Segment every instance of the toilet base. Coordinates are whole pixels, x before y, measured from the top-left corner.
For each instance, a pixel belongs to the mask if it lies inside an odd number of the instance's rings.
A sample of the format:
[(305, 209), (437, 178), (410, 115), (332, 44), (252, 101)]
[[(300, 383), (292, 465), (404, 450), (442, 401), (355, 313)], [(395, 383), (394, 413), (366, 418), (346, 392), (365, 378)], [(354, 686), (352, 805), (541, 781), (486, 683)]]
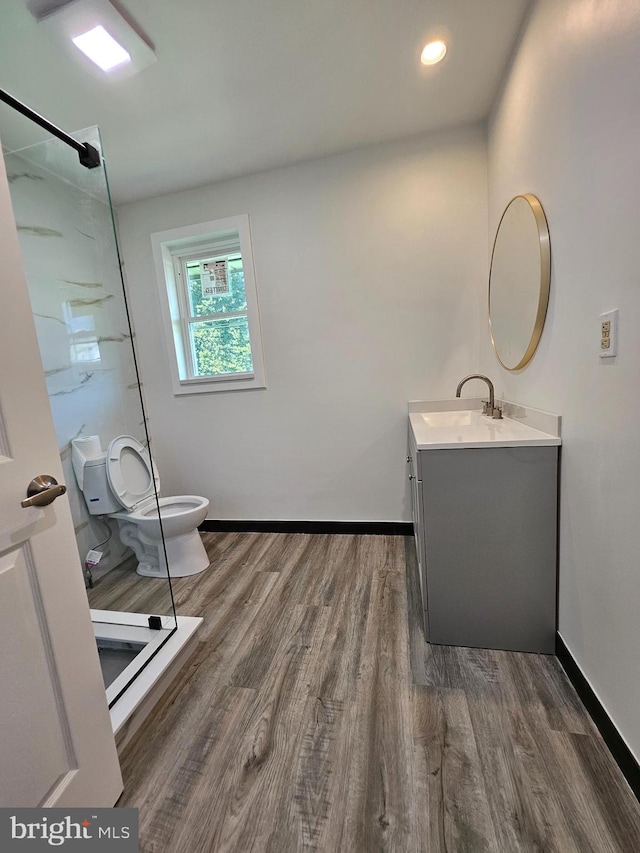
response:
[[(211, 564), (198, 531), (194, 530), (190, 532), (165, 540), (166, 554), (170, 569), (169, 573), (170, 577), (185, 577), (201, 573)], [(154, 544), (156, 560), (152, 561), (141, 560), (135, 570), (139, 575), (147, 577), (167, 577), (166, 565), (162, 545)]]
[[(141, 530), (140, 526), (130, 521), (123, 515), (117, 515), (120, 538), (123, 544), (131, 548), (138, 560), (136, 571), (139, 575), (147, 577), (185, 577), (201, 573), (211, 564), (197, 529), (166, 539), (164, 549), (161, 540), (149, 537)], [(169, 565), (169, 572), (167, 572), (167, 560)]]

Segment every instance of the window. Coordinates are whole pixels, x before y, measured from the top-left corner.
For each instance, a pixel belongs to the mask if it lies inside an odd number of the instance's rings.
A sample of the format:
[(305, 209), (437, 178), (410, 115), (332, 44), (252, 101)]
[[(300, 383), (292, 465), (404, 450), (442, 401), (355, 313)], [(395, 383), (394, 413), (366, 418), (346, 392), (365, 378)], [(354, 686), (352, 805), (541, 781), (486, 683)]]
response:
[(183, 394), (266, 387), (257, 299), (248, 219), (246, 215), (153, 234), (152, 241), (163, 316), (173, 375), (174, 393)]

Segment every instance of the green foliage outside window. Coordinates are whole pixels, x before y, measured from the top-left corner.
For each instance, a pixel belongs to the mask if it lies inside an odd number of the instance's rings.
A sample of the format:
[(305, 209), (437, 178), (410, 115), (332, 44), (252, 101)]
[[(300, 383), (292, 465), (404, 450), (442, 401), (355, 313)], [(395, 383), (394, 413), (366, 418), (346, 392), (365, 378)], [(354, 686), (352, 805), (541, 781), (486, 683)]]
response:
[[(195, 358), (195, 376), (253, 372), (250, 343), (243, 269), (241, 257), (228, 257), (229, 293), (212, 297), (203, 297), (199, 262), (187, 262), (188, 287), (191, 313), (192, 317), (208, 317), (202, 321), (191, 321), (189, 325)], [(242, 316), (228, 317), (219, 315), (242, 312)], [(211, 315), (218, 315), (212, 320)]]

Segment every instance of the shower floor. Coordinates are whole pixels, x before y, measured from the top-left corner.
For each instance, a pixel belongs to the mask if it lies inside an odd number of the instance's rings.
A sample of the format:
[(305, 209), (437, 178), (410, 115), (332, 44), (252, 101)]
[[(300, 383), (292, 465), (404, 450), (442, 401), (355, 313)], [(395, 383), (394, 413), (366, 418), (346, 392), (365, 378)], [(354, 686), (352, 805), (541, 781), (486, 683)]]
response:
[(139, 643), (107, 641), (100, 639), (97, 644), (100, 662), (105, 688), (106, 689), (113, 683), (145, 647), (146, 643)]

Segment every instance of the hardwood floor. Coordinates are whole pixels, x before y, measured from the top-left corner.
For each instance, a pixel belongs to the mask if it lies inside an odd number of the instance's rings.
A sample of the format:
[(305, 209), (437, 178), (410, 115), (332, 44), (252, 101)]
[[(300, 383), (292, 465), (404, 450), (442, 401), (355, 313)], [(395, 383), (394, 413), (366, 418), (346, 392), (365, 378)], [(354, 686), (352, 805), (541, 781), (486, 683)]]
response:
[(91, 609), (153, 614), (163, 616), (173, 616), (171, 593), (167, 579), (147, 578), (143, 580), (134, 572), (138, 561), (132, 554), (125, 562), (96, 581), (94, 587), (86, 589)]
[[(640, 848), (640, 808), (554, 657), (425, 645), (419, 632), (412, 541), (405, 537), (228, 533), (204, 535), (213, 566), (204, 575), (173, 581), (178, 612), (205, 617), (199, 648), (122, 757), (125, 790), (118, 805), (140, 808), (141, 850), (150, 853), (226, 853), (317, 851), (355, 853), (427, 851), (431, 853), (545, 851), (564, 853), (630, 853)], [(140, 606), (145, 594), (158, 601), (157, 583), (128, 571), (109, 575), (94, 591), (105, 607), (112, 596), (121, 607), (130, 594)]]

